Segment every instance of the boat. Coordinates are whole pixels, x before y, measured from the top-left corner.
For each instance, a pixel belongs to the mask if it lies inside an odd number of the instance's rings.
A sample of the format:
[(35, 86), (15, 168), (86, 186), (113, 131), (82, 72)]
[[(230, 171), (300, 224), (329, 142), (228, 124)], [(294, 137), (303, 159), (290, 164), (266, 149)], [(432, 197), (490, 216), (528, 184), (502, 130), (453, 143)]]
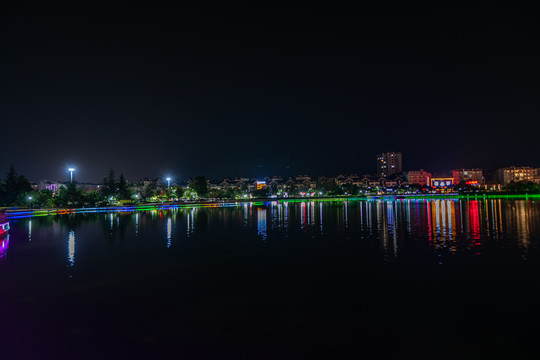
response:
[(9, 229), (9, 223), (7, 220), (7, 219), (6, 215), (4, 211), (0, 210), (0, 238), (4, 237), (8, 233)]

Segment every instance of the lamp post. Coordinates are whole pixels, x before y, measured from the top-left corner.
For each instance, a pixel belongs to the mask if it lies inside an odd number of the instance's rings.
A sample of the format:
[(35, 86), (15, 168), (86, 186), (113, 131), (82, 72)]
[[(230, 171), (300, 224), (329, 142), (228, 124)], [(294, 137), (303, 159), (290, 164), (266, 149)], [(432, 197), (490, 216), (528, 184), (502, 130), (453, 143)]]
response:
[(30, 204), (30, 208), (32, 209), (32, 196), (30, 196), (29, 195), (28, 200)]
[(170, 188), (170, 184), (171, 178), (169, 177), (167, 178), (166, 179), (168, 183), (168, 188)]
[(73, 172), (76, 170), (73, 168), (68, 168), (68, 170), (70, 173), (70, 181), (72, 184), (73, 180)]

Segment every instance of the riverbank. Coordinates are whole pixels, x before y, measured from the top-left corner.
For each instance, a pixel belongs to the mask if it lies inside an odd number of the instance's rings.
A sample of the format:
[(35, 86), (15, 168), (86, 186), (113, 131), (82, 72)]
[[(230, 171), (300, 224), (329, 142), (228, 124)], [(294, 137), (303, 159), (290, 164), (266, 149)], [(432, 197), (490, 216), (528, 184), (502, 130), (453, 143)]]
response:
[(216, 201), (206, 200), (178, 202), (148, 203), (118, 206), (96, 207), (66, 208), (42, 208), (38, 209), (22, 208), (4, 208), (7, 218), (12, 219), (56, 215), (83, 213), (118, 212), (127, 212), (184, 208), (209, 207), (227, 207), (242, 206), (247, 203), (257, 206), (268, 205), (272, 203), (321, 202), (366, 201), (375, 201), (379, 200), (386, 201), (413, 200), (453, 199), (458, 200), (497, 199), (512, 199), (516, 200), (523, 199), (540, 199), (540, 194), (470, 194), (462, 195), (454, 193), (452, 194), (429, 194), (407, 195), (379, 195), (357, 196), (317, 197), (273, 198), (222, 200)]

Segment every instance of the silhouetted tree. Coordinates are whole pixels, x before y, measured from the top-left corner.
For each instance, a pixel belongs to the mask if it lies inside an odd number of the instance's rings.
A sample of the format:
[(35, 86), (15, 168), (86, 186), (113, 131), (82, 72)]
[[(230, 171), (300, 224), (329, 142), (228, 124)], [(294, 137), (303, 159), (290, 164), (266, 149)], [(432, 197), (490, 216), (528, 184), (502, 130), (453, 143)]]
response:
[(11, 206), (24, 203), (25, 199), (25, 194), (29, 193), (32, 189), (28, 180), (22, 175), (18, 175), (13, 164), (12, 164), (7, 174), (3, 184), (0, 187), (0, 202), (4, 205)]
[(119, 199), (126, 200), (131, 199), (132, 195), (131, 187), (130, 186), (125, 178), (123, 174), (121, 174), (119, 180), (117, 187), (118, 191), (117, 195)]
[(143, 190), (141, 193), (141, 194), (144, 200), (145, 199), (150, 198), (154, 196), (156, 192), (157, 186), (155, 182), (154, 181), (150, 181), (146, 186), (144, 186)]
[(73, 182), (71, 182), (66, 185), (61, 186), (58, 192), (56, 202), (63, 206), (82, 206), (84, 201), (84, 196), (82, 190)]
[(356, 195), (358, 194), (360, 189), (357, 185), (347, 183), (343, 185), (343, 190), (346, 192), (350, 195)]
[(175, 198), (179, 199), (182, 198), (182, 197), (184, 193), (184, 189), (180, 186), (176, 186), (174, 189), (174, 194)]
[(116, 196), (117, 190), (117, 185), (115, 179), (115, 174), (113, 169), (111, 168), (109, 173), (108, 176), (104, 177), (103, 184), (101, 191), (104, 197), (108, 198), (112, 196)]
[(208, 193), (208, 184), (207, 179), (203, 176), (198, 176), (189, 184), (190, 188), (196, 192), (198, 196), (203, 197), (207, 195)]
[(529, 193), (527, 194), (539, 193), (540, 189), (539, 185), (531, 181), (523, 181), (515, 182), (513, 181), (510, 183), (505, 187), (507, 191), (513, 193), (518, 194), (522, 194)]
[(35, 193), (33, 196), (35, 206), (40, 207), (49, 207), (53, 206), (53, 200), (52, 202), (53, 195), (53, 191), (51, 190), (44, 189)]
[(100, 192), (96, 191), (91, 191), (85, 195), (84, 200), (89, 206), (96, 206), (103, 200), (103, 196)]

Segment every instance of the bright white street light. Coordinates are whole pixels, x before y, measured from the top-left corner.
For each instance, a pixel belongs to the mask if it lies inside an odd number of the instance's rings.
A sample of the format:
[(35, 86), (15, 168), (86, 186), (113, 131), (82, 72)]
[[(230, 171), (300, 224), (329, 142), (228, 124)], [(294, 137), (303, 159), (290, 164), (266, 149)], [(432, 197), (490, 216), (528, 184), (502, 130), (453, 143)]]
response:
[(167, 178), (166, 179), (168, 183), (168, 187), (170, 187), (170, 184), (171, 178), (169, 177)]
[(70, 173), (70, 182), (73, 182), (73, 173), (75, 170), (75, 168), (68, 168), (68, 170)]

